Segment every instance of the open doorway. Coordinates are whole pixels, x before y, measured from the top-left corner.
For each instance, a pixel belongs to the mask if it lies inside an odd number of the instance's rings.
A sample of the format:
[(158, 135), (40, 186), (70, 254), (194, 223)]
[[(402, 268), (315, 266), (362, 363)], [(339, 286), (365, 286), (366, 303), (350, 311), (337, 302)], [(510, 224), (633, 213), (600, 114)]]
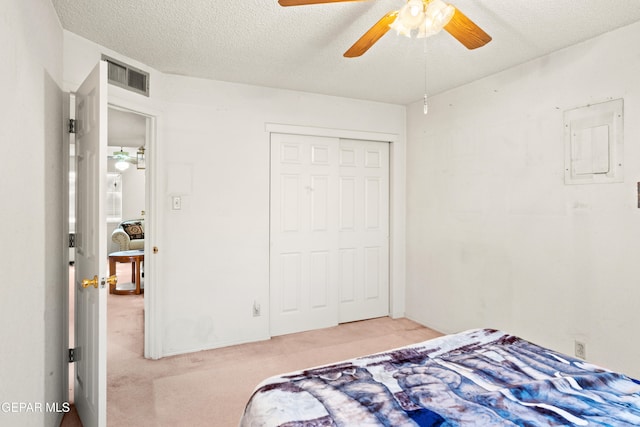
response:
[[(146, 161), (150, 139), (155, 134), (151, 131), (153, 118), (149, 116), (114, 106), (109, 106), (108, 117), (106, 173), (107, 191), (105, 195), (106, 204), (106, 223), (104, 228), (107, 254), (129, 249), (121, 247), (119, 242), (115, 241), (112, 236), (121, 223), (128, 220), (142, 223), (143, 236), (137, 236), (136, 249), (144, 250), (144, 235), (146, 231), (145, 222), (147, 211), (146, 207), (150, 199), (147, 194), (147, 165)], [(145, 309), (144, 294), (123, 295), (108, 294), (107, 317), (115, 316), (121, 317), (130, 313), (139, 322)], [(70, 191), (69, 221), (70, 243), (74, 240), (75, 228), (75, 138), (70, 138), (70, 171), (69, 175)], [(74, 257), (75, 248), (71, 247), (69, 255), (70, 262), (69, 283), (69, 339), (70, 349), (75, 347), (74, 315), (75, 281)], [(118, 263), (115, 272), (119, 279), (120, 284), (127, 288), (134, 281), (132, 277), (132, 264)], [(75, 363), (69, 364), (69, 400), (73, 402)], [(145, 348), (145, 327), (140, 327), (141, 332), (137, 337), (141, 356)], [(108, 322), (107, 348), (112, 347), (109, 341), (115, 332), (112, 326), (118, 322)], [(112, 310), (108, 301), (112, 298), (118, 298), (117, 309)], [(140, 285), (144, 289), (145, 282), (144, 265), (142, 263)], [(125, 159), (118, 153), (126, 153)]]
[[(108, 112), (108, 140), (107, 187), (106, 203), (107, 209), (107, 253), (129, 250), (144, 249), (145, 195), (146, 166), (145, 162), (146, 150), (146, 143), (147, 117), (136, 113), (109, 107)], [(140, 228), (132, 228), (133, 232), (123, 228), (123, 224), (141, 224)]]

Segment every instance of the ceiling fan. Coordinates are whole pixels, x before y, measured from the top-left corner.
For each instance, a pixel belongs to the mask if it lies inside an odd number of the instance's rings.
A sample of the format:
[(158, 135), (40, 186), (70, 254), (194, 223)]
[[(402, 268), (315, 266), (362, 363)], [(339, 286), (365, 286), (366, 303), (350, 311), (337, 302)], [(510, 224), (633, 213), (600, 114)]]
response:
[(118, 170), (122, 171), (126, 170), (129, 166), (129, 164), (137, 164), (137, 158), (130, 156), (128, 152), (123, 151), (122, 146), (119, 151), (112, 152), (114, 153), (107, 158), (116, 161), (115, 166)]
[[(466, 47), (471, 50), (481, 47), (491, 41), (491, 37), (465, 15), (456, 8), (445, 3), (441, 0), (407, 0), (406, 4), (399, 10), (390, 12), (385, 15), (376, 23), (344, 53), (344, 57), (357, 57), (362, 55), (392, 28), (399, 33), (410, 37), (413, 32), (418, 38), (431, 36), (444, 29)], [(357, 1), (363, 0), (277, 0), (281, 6), (292, 6)]]

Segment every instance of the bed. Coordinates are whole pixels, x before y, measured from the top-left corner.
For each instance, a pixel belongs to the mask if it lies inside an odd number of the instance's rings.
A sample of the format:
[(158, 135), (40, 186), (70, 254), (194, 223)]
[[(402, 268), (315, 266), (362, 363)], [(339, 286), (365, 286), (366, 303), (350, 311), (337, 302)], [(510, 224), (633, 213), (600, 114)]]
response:
[(489, 329), (478, 329), (438, 338), (410, 346), (324, 366), (269, 378), (257, 386), (246, 407), (240, 422), (241, 427), (276, 426), (286, 427), (365, 426), (588, 426), (640, 426), (640, 382), (626, 376), (539, 346), (505, 332)]

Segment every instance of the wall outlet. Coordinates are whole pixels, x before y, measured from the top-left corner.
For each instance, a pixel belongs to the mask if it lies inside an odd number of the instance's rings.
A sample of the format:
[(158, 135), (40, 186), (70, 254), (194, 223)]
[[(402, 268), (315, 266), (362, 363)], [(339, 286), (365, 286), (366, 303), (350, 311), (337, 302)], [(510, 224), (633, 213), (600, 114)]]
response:
[(261, 309), (260, 304), (256, 301), (254, 301), (253, 308), (253, 315), (254, 317), (258, 317), (261, 316)]
[(586, 360), (586, 343), (576, 340), (574, 341), (575, 355), (575, 356), (584, 360)]

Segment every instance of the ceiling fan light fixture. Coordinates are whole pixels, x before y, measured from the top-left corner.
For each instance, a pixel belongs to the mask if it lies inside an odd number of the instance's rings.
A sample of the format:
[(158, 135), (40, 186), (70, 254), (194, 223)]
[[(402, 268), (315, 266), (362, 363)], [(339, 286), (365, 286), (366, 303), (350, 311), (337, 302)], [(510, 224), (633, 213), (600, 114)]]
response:
[(129, 164), (127, 161), (123, 160), (118, 160), (114, 165), (116, 169), (120, 171), (124, 171), (128, 169), (129, 168)]
[(114, 166), (117, 170), (122, 171), (123, 171), (129, 168), (129, 154), (128, 152), (124, 152), (122, 146), (119, 151), (114, 151), (111, 157), (112, 159), (116, 160), (116, 162)]
[(426, 19), (433, 22), (434, 27), (438, 28), (437, 32), (438, 31), (448, 24), (452, 18), (455, 12), (455, 8), (452, 6), (443, 2), (442, 0), (431, 0), (428, 5), (425, 13)]
[(422, 0), (410, 0), (400, 9), (397, 20), (400, 20), (403, 26), (404, 26), (411, 30), (417, 29), (424, 20), (425, 16), (425, 11), (424, 4)]
[(425, 18), (418, 30), (416, 37), (419, 38), (429, 37), (434, 35), (441, 31), (449, 22), (452, 18), (455, 12), (455, 8), (452, 6), (445, 3), (441, 0), (431, 0), (428, 5), (425, 14)]
[(423, 38), (432, 36), (438, 33), (442, 29), (436, 26), (433, 21), (427, 18), (422, 23), (418, 29), (416, 36), (416, 38)]
[(445, 26), (449, 23), (455, 13), (455, 8), (441, 0), (408, 0), (406, 4), (398, 11), (398, 16), (390, 26), (400, 34), (411, 37), (414, 30), (417, 30), (416, 37), (421, 38), (428, 37), (437, 34)]
[(411, 28), (406, 27), (401, 20), (402, 19), (396, 18), (393, 23), (389, 25), (390, 28), (396, 31), (398, 35), (403, 35), (407, 37), (411, 37)]
[(113, 152), (112, 156), (116, 159), (121, 159), (123, 160), (128, 158), (129, 157), (129, 153), (123, 151), (122, 146), (121, 149), (118, 151)]

